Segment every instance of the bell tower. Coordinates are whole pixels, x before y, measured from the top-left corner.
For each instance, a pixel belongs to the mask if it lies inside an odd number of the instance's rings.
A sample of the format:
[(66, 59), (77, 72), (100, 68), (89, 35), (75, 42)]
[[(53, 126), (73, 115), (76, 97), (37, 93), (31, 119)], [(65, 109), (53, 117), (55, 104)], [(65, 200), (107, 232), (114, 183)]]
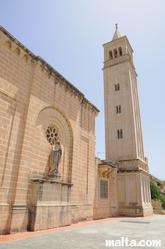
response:
[(112, 40), (104, 45), (104, 66), (103, 70), (104, 74), (104, 85), (105, 107), (105, 128), (106, 150), (106, 160), (124, 160), (136, 158), (140, 159), (145, 162), (144, 153), (140, 114), (137, 84), (137, 76), (134, 65), (133, 60), (133, 50), (126, 36), (121, 36), (118, 30), (117, 23), (116, 25), (116, 30)]
[(137, 75), (133, 60), (133, 50), (129, 41), (126, 36), (121, 36), (121, 35), (118, 29), (118, 25), (116, 23), (116, 29), (113, 37), (111, 41), (103, 45), (104, 49), (104, 65), (103, 69), (104, 81), (104, 95), (105, 117), (105, 134), (106, 156), (106, 162), (112, 162), (116, 164), (118, 171), (118, 186), (119, 214), (137, 216), (143, 216), (148, 214), (152, 214), (148, 168), (147, 160), (144, 156), (143, 142), (138, 94), (137, 81)]

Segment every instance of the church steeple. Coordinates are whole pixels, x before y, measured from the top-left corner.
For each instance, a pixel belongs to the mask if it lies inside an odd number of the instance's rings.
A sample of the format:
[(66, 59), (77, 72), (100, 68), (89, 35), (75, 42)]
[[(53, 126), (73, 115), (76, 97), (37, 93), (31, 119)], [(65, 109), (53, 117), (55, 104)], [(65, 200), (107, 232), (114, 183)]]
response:
[[(104, 79), (104, 97), (105, 119), (105, 144), (106, 151), (105, 162), (116, 165), (118, 173), (116, 178), (117, 180), (116, 184), (117, 194), (115, 192), (109, 185), (109, 191), (113, 192), (114, 196), (117, 196), (118, 204), (113, 205), (111, 200), (109, 206), (118, 206), (118, 215), (133, 216), (144, 216), (153, 214), (150, 195), (150, 180), (148, 172), (148, 164), (146, 159), (144, 156), (143, 141), (141, 124), (140, 109), (138, 95), (137, 76), (133, 62), (133, 50), (126, 36), (121, 36), (116, 23), (116, 29), (112, 40), (104, 44), (104, 65), (103, 69)], [(112, 184), (111, 179), (109, 184)]]
[(118, 29), (118, 24), (115, 24), (116, 28), (114, 35), (112, 40), (113, 40), (117, 39), (121, 37), (121, 35)]
[(103, 45), (104, 47), (104, 66), (103, 70), (104, 74), (105, 110), (105, 123), (106, 157), (107, 161), (138, 159), (137, 158), (145, 162), (141, 124), (140, 112), (139, 105), (138, 97), (137, 80), (137, 76), (133, 62), (133, 50), (126, 36), (121, 36), (118, 30), (118, 26), (116, 23), (116, 30), (113, 37), (113, 40)]

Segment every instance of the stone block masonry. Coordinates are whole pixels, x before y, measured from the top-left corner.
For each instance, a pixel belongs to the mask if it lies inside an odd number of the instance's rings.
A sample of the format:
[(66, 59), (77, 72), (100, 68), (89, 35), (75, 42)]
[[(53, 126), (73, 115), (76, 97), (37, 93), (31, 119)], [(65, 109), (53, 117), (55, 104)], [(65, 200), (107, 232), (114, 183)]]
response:
[[(81, 213), (81, 220), (92, 216), (92, 208), (88, 209), (86, 207), (92, 204), (94, 196), (94, 188), (95, 180), (93, 176), (95, 171), (95, 118), (99, 111), (93, 104), (88, 101), (82, 93), (51, 66), (39, 56), (36, 56), (2, 27), (0, 27), (0, 117), (0, 153), (1, 157), (0, 168), (0, 210), (0, 233), (6, 233), (24, 231), (28, 229), (32, 230), (52, 228), (54, 223), (56, 227), (71, 224), (72, 207), (77, 206), (76, 210)], [(56, 130), (62, 151), (61, 160), (59, 164), (60, 184), (50, 183), (48, 178), (43, 184), (41, 188), (39, 181), (46, 178), (50, 167), (49, 162), (49, 158), (52, 147), (51, 140), (47, 132), (50, 126)], [(31, 179), (39, 179), (37, 184)], [(42, 191), (42, 202), (40, 199), (40, 195)], [(81, 212), (84, 208), (85, 212)], [(56, 218), (56, 222), (52, 221)]]

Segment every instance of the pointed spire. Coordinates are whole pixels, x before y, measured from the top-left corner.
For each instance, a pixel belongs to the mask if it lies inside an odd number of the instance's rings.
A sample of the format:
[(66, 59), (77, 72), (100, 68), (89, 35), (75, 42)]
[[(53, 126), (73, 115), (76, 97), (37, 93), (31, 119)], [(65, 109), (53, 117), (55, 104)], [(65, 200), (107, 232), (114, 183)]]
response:
[(118, 24), (115, 24), (116, 28), (112, 41), (113, 40), (120, 38), (121, 36), (120, 32), (118, 30)]

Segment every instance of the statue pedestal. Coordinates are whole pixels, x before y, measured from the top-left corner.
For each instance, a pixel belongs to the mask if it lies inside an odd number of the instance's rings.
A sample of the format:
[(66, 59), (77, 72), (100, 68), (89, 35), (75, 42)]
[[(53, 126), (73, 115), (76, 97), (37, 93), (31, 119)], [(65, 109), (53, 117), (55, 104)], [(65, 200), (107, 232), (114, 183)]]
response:
[(28, 205), (28, 230), (33, 231), (47, 229), (51, 229), (57, 227), (69, 225), (71, 224), (71, 206), (70, 202), (71, 190), (72, 183), (62, 182), (61, 177), (59, 173), (55, 174), (46, 179), (42, 178), (32, 178), (29, 186)]
[(60, 177), (61, 179), (61, 176), (59, 172), (57, 172), (53, 174), (48, 174), (47, 179), (48, 180), (51, 182), (61, 181)]

